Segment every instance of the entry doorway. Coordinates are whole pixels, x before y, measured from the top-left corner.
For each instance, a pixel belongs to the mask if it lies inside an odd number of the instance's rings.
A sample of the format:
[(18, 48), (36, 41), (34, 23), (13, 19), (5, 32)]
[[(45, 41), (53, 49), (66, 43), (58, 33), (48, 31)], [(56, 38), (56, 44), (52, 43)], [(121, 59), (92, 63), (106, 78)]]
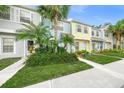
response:
[(28, 54), (29, 54), (34, 52), (34, 41), (30, 40), (28, 40), (27, 43), (27, 48)]

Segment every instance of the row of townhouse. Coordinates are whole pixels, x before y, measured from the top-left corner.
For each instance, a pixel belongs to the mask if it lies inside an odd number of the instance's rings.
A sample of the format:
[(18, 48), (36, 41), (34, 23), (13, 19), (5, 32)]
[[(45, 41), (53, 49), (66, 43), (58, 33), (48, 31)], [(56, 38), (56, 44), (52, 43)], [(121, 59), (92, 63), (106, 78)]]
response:
[[(28, 23), (32, 22), (37, 25), (38, 24), (41, 22), (41, 16), (32, 9), (25, 6), (9, 6), (10, 8), (8, 13), (0, 13), (0, 59), (4, 58), (13, 57), (21, 57), (25, 56), (29, 54), (28, 47), (29, 49), (29, 45), (34, 43), (34, 41), (28, 40), (23, 40), (17, 41), (16, 39), (17, 29), (23, 28), (22, 23)], [(72, 20), (68, 21), (64, 20), (65, 21), (59, 21), (59, 23), (57, 27), (58, 33), (58, 39), (60, 39), (63, 33), (64, 34), (70, 34), (74, 36), (75, 43), (76, 44), (72, 46), (68, 45), (67, 51), (69, 52), (73, 52), (82, 50), (86, 50), (90, 52), (93, 50), (100, 50), (113, 48), (113, 40), (112, 33), (108, 33), (107, 30), (106, 32), (107, 26), (102, 26), (101, 28), (97, 28), (93, 27), (90, 25), (82, 23), (78, 21)], [(45, 23), (46, 26), (52, 27), (52, 23), (48, 20), (46, 18)], [(54, 32), (52, 28), (51, 31), (51, 33), (54, 37)]]
[(75, 43), (75, 51), (86, 50), (90, 52), (94, 50), (97, 51), (107, 49), (113, 49), (113, 37), (112, 33), (108, 32), (107, 29), (107, 27), (110, 25), (105, 25), (99, 28), (91, 26), (87, 24), (82, 23), (78, 21), (73, 21), (72, 19), (71, 23), (72, 27), (72, 35), (74, 35)]

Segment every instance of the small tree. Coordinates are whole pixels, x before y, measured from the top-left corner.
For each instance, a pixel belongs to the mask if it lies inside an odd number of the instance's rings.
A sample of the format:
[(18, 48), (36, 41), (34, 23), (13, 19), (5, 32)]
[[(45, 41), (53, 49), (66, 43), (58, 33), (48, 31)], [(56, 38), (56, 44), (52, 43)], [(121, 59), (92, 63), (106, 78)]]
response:
[(4, 5), (0, 5), (0, 12), (3, 13), (7, 12), (9, 8), (8, 6)]
[(123, 36), (124, 32), (124, 18), (123, 20), (119, 20), (115, 25), (111, 25), (108, 27), (108, 31), (111, 31), (112, 32), (114, 37), (115, 37), (116, 41), (116, 49), (120, 49), (119, 48), (121, 41), (121, 37)]
[(61, 19), (66, 19), (69, 11), (69, 7), (71, 6), (65, 5), (40, 5), (42, 6), (38, 6), (37, 11), (42, 17), (42, 20), (43, 22), (44, 18), (50, 19), (50, 20), (53, 24), (53, 28), (55, 32), (55, 39), (57, 39), (57, 29), (58, 21), (63, 20)]
[(18, 31), (17, 38), (17, 40), (26, 39), (28, 39), (36, 41), (36, 45), (37, 44), (41, 47), (43, 47), (46, 42), (46, 40), (50, 37), (50, 33), (48, 29), (48, 27), (47, 27), (42, 24), (36, 25), (32, 23), (30, 24), (23, 24), (24, 28), (16, 30)]
[(61, 38), (60, 42), (64, 43), (64, 48), (67, 49), (67, 45), (70, 44), (70, 45), (74, 44), (74, 40), (72, 35), (67, 34), (63, 34)]

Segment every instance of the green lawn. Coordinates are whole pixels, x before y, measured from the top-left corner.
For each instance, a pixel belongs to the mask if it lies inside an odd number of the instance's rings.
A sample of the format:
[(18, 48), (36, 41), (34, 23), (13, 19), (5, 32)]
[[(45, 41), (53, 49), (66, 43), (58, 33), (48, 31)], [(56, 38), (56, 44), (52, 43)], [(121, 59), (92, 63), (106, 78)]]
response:
[(14, 63), (18, 61), (20, 58), (8, 58), (0, 60), (0, 70), (1, 70)]
[(123, 58), (124, 57), (124, 53), (118, 52), (106, 52), (104, 53), (100, 53), (102, 54), (110, 56), (122, 57)]
[(26, 66), (23, 68), (14, 76), (3, 85), (1, 86), (4, 87), (8, 88), (12, 87), (10, 88), (17, 87), (23, 87), (34, 84), (47, 80), (54, 78), (55, 78), (69, 74), (74, 73), (79, 71), (84, 70), (91, 68), (92, 68), (92, 67), (82, 62), (78, 61), (78, 62), (71, 63), (55, 64), (43, 66), (28, 67)]
[(99, 55), (88, 55), (84, 58), (92, 61), (93, 61), (100, 64), (105, 64), (110, 63), (121, 59), (117, 58), (111, 57)]

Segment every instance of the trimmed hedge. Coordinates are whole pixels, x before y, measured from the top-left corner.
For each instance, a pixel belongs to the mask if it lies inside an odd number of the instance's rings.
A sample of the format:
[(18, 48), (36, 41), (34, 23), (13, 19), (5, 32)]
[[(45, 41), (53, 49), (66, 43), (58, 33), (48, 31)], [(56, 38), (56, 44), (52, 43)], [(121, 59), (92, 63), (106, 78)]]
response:
[(74, 62), (78, 61), (77, 56), (74, 54), (65, 53), (61, 54), (55, 53), (43, 53), (45, 54), (41, 53), (36, 53), (32, 55), (27, 59), (26, 64), (28, 66), (32, 66), (45, 65), (54, 64), (63, 63)]

